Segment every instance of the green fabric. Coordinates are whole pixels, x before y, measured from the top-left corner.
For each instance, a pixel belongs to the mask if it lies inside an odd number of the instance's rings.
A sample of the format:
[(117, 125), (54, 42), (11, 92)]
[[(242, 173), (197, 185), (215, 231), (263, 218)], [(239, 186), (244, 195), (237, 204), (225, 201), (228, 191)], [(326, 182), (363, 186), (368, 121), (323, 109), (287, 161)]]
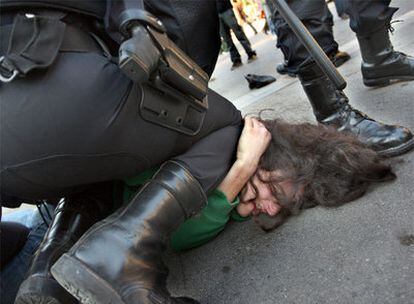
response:
[(207, 204), (198, 215), (185, 221), (179, 227), (172, 235), (171, 240), (171, 246), (173, 250), (178, 251), (189, 249), (202, 245), (215, 237), (223, 230), (230, 217), (230, 213), (239, 202), (237, 198), (233, 203), (228, 203), (226, 196), (220, 191), (216, 189), (208, 198)]
[(244, 217), (240, 215), (237, 211), (237, 209), (233, 209), (230, 214), (230, 218), (235, 221), (239, 222), (243, 222), (250, 219), (252, 217), (250, 216)]
[[(240, 203), (237, 197), (233, 202), (228, 202), (226, 195), (216, 188), (208, 197), (207, 204), (198, 215), (183, 222), (179, 227), (172, 235), (170, 244), (172, 249), (176, 251), (181, 251), (199, 246), (209, 241), (218, 235), (224, 228), (230, 217), (237, 221), (244, 221), (250, 218), (241, 217), (234, 207)], [(157, 170), (156, 168), (148, 170), (133, 178), (126, 179), (123, 195), (124, 202), (130, 201), (141, 186), (154, 175)]]

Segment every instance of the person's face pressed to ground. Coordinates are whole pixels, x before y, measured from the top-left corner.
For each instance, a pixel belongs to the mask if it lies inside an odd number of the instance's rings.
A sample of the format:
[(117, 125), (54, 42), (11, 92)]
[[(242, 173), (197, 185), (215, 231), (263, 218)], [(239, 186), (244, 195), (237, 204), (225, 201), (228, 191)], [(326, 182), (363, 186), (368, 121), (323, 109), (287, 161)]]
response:
[[(266, 213), (270, 216), (275, 216), (282, 208), (272, 189), (272, 185), (271, 180), (277, 172), (270, 172), (262, 170), (258, 170), (248, 182), (242, 190), (239, 198), (241, 204), (253, 204), (253, 214)], [(293, 199), (296, 194), (292, 181), (287, 180), (278, 182), (278, 187), (283, 196), (289, 200)]]

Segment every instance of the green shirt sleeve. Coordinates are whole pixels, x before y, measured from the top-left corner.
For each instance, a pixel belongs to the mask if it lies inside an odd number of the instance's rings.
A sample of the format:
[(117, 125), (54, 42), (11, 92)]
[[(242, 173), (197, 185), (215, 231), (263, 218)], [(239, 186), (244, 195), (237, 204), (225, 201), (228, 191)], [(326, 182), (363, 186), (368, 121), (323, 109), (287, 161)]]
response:
[(230, 218), (235, 221), (239, 222), (243, 222), (250, 219), (252, 217), (250, 216), (244, 217), (242, 216), (238, 213), (236, 208), (235, 208), (231, 211), (230, 216)]
[(192, 218), (188, 219), (183, 223), (179, 227), (173, 234), (171, 238), (171, 246), (173, 250), (180, 251), (196, 247), (205, 243), (217, 236), (224, 228), (230, 217), (230, 213), (239, 202), (238, 198), (232, 202), (228, 202), (227, 198), (220, 190), (216, 189), (208, 198), (207, 204), (198, 215)]

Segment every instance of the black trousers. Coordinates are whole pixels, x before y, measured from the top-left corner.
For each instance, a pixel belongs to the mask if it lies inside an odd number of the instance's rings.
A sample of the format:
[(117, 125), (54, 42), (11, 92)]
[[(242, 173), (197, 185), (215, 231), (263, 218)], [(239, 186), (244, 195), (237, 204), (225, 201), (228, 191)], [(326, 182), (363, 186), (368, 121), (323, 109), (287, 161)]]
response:
[[(119, 70), (118, 66), (102, 54), (94, 52), (61, 52), (49, 68), (35, 72), (6, 84), (0, 84), (1, 96), (1, 189), (2, 195), (32, 200), (74, 195), (102, 182), (127, 178), (170, 159), (174, 159), (184, 164), (200, 182), (206, 192), (212, 190), (223, 178), (232, 164), (242, 123), (240, 112), (227, 100), (213, 91), (208, 92), (209, 108), (200, 133), (195, 136), (188, 136), (143, 120), (138, 111), (141, 98), (146, 98), (140, 85), (134, 84)], [(185, 24), (177, 29), (170, 24), (178, 24), (178, 16), (169, 11), (168, 17), (160, 13), (171, 35), (184, 50), (190, 49), (198, 38), (202, 46), (204, 39), (218, 37), (218, 30), (200, 29), (204, 36), (192, 36), (185, 30), (194, 31), (208, 12), (217, 17), (215, 2), (205, 1), (203, 10), (195, 10), (180, 22)], [(219, 50), (211, 47), (200, 57), (189, 52), (191, 58), (207, 67), (214, 65)], [(194, 5), (193, 1), (181, 1), (181, 5)], [(166, 7), (171, 4), (167, 0)]]
[(346, 14), (348, 2), (347, 0), (334, 0), (335, 5), (336, 9), (336, 11), (339, 17), (343, 17), (344, 14)]
[[(372, 33), (387, 25), (390, 21), (397, 8), (389, 7), (390, 0), (349, 0), (346, 13), (350, 16), (350, 27), (358, 36), (368, 36)], [(310, 32), (325, 52), (329, 55), (337, 50), (338, 46), (329, 27), (326, 22), (326, 16), (329, 15), (327, 6), (325, 0), (286, 0), (290, 7)], [(272, 5), (272, 1), (268, 0), (269, 5), (273, 7), (273, 22), (275, 23), (278, 40), (277, 47), (281, 49), (289, 68), (297, 71), (301, 65), (305, 65), (312, 61), (310, 55), (294, 34), (282, 17), (277, 12)]]
[(219, 32), (219, 22), (216, 1), (206, 0), (188, 1), (190, 0), (144, 0), (145, 6), (147, 10), (162, 20), (168, 31), (168, 36), (184, 51), (201, 67), (211, 76), (217, 60), (221, 44)]
[(241, 26), (239, 25), (232, 9), (228, 9), (228, 10), (224, 12), (219, 15), (221, 36), (228, 46), (229, 48), (231, 60), (233, 62), (241, 60), (241, 56), (234, 43), (231, 36), (231, 32), (232, 30), (236, 37), (242, 45), (246, 52), (248, 56), (252, 55), (253, 51), (250, 42), (244, 32)]

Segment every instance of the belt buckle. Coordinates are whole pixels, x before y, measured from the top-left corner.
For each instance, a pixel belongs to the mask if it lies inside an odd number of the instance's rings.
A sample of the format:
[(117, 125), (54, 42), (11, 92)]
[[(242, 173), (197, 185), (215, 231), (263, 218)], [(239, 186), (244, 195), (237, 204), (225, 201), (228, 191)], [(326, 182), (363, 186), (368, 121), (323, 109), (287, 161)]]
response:
[(2, 71), (0, 69), (0, 81), (4, 83), (8, 83), (12, 81), (18, 76), (19, 72), (17, 69), (13, 69), (11, 70), (3, 65), (3, 64), (5, 57), (3, 56), (1, 57), (0, 58), (0, 66), (4, 69), (2, 70), (6, 70), (10, 71), (10, 75), (3, 75)]

